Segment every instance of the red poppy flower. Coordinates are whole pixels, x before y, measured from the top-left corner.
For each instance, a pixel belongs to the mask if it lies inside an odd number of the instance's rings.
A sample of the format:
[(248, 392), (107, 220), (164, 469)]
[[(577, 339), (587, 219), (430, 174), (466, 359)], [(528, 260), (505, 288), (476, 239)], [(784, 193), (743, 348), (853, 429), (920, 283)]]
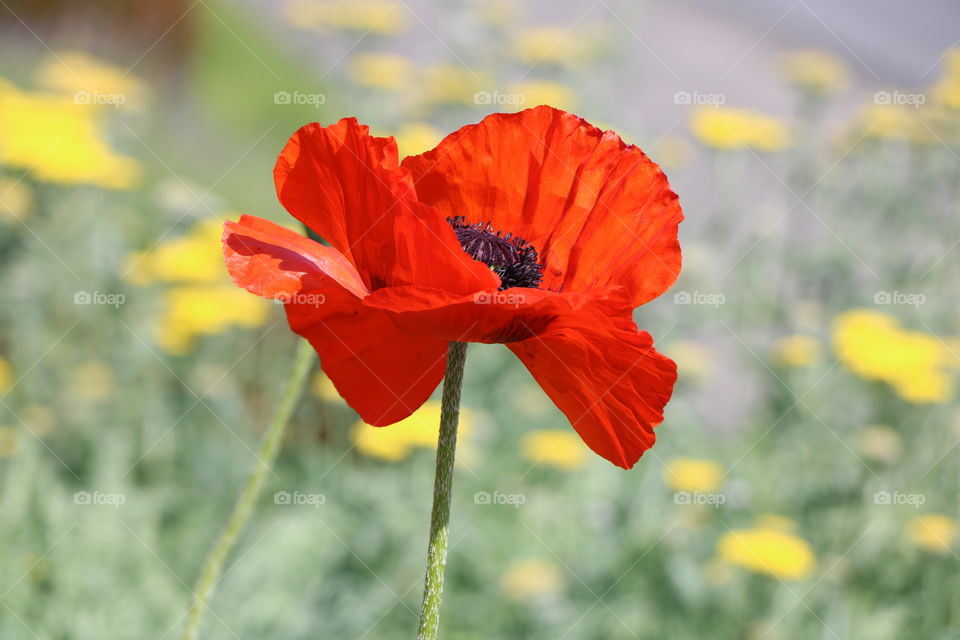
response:
[(449, 341), (504, 343), (516, 354), (591, 449), (620, 467), (630, 468), (653, 443), (676, 379), (675, 363), (655, 351), (650, 335), (636, 328), (631, 311), (663, 293), (677, 278), (681, 259), (677, 233), (682, 211), (661, 170), (638, 149), (568, 113), (544, 106), (511, 114), (493, 114), (448, 136), (434, 150), (399, 161), (395, 139), (374, 137), (352, 117), (327, 127), (312, 123), (297, 131), (280, 154), (274, 174), (279, 199), (288, 212), (330, 244), (324, 245), (252, 215), (226, 224), (223, 240), (226, 263), (235, 282), (255, 294), (283, 301), (291, 329), (309, 340), (320, 356), (322, 367), (346, 401), (371, 425), (388, 425), (409, 416), (431, 395), (442, 378)]

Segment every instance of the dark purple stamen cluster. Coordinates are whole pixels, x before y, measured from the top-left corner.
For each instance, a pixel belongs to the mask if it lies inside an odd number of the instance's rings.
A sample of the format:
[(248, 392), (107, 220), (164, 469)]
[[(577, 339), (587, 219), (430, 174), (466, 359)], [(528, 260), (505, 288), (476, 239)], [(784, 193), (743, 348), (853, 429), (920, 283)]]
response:
[(473, 258), (486, 264), (502, 279), (501, 290), (517, 287), (538, 288), (542, 281), (543, 268), (539, 261), (536, 249), (522, 238), (494, 229), (490, 222), (478, 223), (466, 223), (464, 216), (454, 216), (447, 219), (455, 231), (462, 249)]

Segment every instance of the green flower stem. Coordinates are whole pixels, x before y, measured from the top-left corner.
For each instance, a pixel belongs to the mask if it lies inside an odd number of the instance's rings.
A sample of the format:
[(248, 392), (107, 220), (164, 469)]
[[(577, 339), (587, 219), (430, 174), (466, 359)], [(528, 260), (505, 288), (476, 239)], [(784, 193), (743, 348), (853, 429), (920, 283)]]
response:
[(423, 601), (420, 616), (418, 640), (435, 640), (438, 634), (440, 610), (448, 545), (451, 494), (461, 395), (467, 343), (451, 342), (448, 349), (447, 362), (443, 386), (439, 438), (438, 442), (435, 481)]
[(262, 489), (266, 476), (277, 456), (287, 424), (303, 392), (308, 374), (315, 359), (314, 351), (306, 340), (300, 340), (297, 349), (292, 369), (286, 380), (281, 396), (267, 430), (264, 435), (257, 460), (225, 526), (205, 559), (193, 591), (191, 603), (187, 612), (186, 626), (182, 638), (186, 640), (196, 640), (203, 615), (212, 596), (226, 559), (246, 525)]

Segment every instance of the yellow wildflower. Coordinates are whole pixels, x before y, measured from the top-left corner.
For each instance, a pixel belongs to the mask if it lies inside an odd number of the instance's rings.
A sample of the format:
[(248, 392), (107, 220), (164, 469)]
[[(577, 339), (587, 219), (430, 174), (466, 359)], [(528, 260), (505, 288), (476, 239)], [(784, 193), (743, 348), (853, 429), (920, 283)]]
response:
[(706, 493), (710, 493), (718, 489), (723, 479), (724, 471), (720, 465), (710, 460), (687, 458), (672, 458), (665, 467), (662, 476), (665, 483), (674, 491), (680, 491)]
[(334, 402), (341, 401), (341, 397), (333, 383), (322, 371), (318, 371), (314, 376), (310, 385), (310, 389), (312, 394), (319, 399), (330, 402)]
[(0, 394), (5, 393), (10, 388), (14, 381), (13, 371), (8, 361), (4, 358), (0, 356)]
[(713, 375), (715, 368), (712, 354), (709, 349), (698, 342), (682, 340), (670, 344), (664, 347), (663, 352), (676, 362), (682, 380), (701, 380), (709, 378)]
[(956, 109), (960, 109), (960, 48), (955, 48), (948, 51), (944, 57), (944, 63), (945, 69), (943, 75), (934, 87), (933, 94), (938, 103), (949, 108)]
[(46, 88), (70, 94), (80, 102), (86, 100), (89, 104), (110, 106), (137, 107), (142, 105), (145, 94), (145, 87), (142, 81), (127, 71), (79, 51), (65, 51), (48, 57), (39, 67), (36, 72), (38, 84)]
[(901, 329), (895, 317), (869, 310), (856, 310), (843, 313), (835, 320), (833, 334), (834, 350), (839, 360), (849, 369), (865, 379), (882, 381), (888, 384), (904, 399), (913, 403), (944, 402), (950, 397), (950, 381), (946, 370), (950, 361), (949, 352), (937, 338), (923, 333)]
[(115, 386), (115, 377), (113, 368), (105, 362), (99, 361), (87, 361), (79, 364), (71, 371), (69, 393), (72, 398), (95, 401), (105, 400), (113, 393)]
[(859, 430), (856, 439), (856, 450), (866, 458), (888, 463), (894, 463), (899, 459), (903, 448), (902, 439), (899, 434), (888, 426), (878, 425), (868, 425)]
[(950, 553), (955, 539), (957, 535), (958, 527), (956, 520), (945, 515), (933, 513), (914, 517), (908, 523), (906, 529), (906, 535), (912, 543), (925, 550), (941, 554), (946, 554)]
[(410, 155), (417, 155), (434, 148), (439, 143), (443, 136), (442, 132), (427, 123), (409, 123), (400, 127), (394, 135), (399, 148), (400, 158)]
[(56, 417), (53, 411), (48, 406), (31, 404), (24, 407), (20, 413), (20, 418), (27, 427), (31, 434), (42, 437), (50, 434), (57, 428)]
[(141, 285), (169, 282), (194, 283), (209, 283), (228, 282), (228, 276), (223, 261), (220, 240), (224, 228), (219, 220), (208, 220), (196, 224), (182, 237), (168, 239), (144, 252), (132, 254), (128, 259), (127, 278), (132, 284)]
[(174, 286), (163, 293), (163, 311), (158, 321), (158, 341), (161, 347), (169, 353), (182, 354), (190, 351), (199, 336), (219, 334), (231, 327), (251, 328), (263, 324), (269, 316), (269, 305), (260, 299), (231, 284), (218, 285), (194, 285)]
[(573, 111), (577, 101), (577, 97), (573, 89), (557, 82), (545, 80), (530, 80), (512, 84), (506, 91), (509, 104), (499, 105), (499, 110), (519, 110), (540, 105), (549, 105), (567, 111)]
[(789, 82), (801, 89), (817, 95), (824, 95), (837, 92), (847, 85), (849, 78), (848, 69), (841, 59), (828, 52), (820, 50), (798, 50), (787, 53), (783, 58), (781, 64), (782, 71)]
[[(410, 416), (394, 424), (384, 427), (375, 427), (360, 420), (356, 422), (352, 429), (352, 437), (357, 450), (366, 455), (389, 461), (399, 461), (409, 456), (415, 448), (435, 448), (437, 444), (441, 411), (440, 402), (429, 401)], [(462, 408), (458, 430), (461, 437), (465, 436), (473, 429), (473, 416), (471, 411)]]
[(555, 563), (540, 559), (525, 559), (514, 562), (504, 573), (501, 577), (500, 583), (501, 589), (508, 598), (517, 601), (522, 601), (538, 597), (554, 595), (563, 591), (566, 583), (563, 573)]
[(821, 351), (820, 341), (813, 336), (798, 334), (781, 338), (773, 346), (773, 358), (776, 363), (788, 367), (806, 367), (815, 363), (820, 359)]
[(34, 202), (33, 192), (24, 181), (0, 176), (0, 220), (6, 221), (23, 220), (27, 218), (33, 210)]
[(514, 52), (520, 62), (530, 65), (545, 64), (552, 64), (570, 66), (581, 65), (593, 55), (595, 49), (591, 39), (577, 33), (569, 27), (557, 25), (541, 25), (520, 30), (515, 37)]
[(292, 0), (285, 6), (285, 15), (290, 24), (299, 28), (323, 32), (331, 30), (353, 31), (386, 35), (401, 33), (406, 28), (407, 18), (403, 3), (393, 2), (386, 0)]
[(878, 140), (911, 140), (916, 139), (918, 132), (917, 109), (901, 104), (868, 104), (861, 110), (858, 126), (864, 138)]
[(528, 432), (522, 436), (520, 443), (521, 452), (524, 458), (534, 464), (544, 464), (566, 470), (570, 470), (583, 467), (586, 463), (588, 455), (588, 450), (580, 439), (574, 432), (564, 429), (547, 429)]
[(476, 94), (489, 88), (494, 83), (488, 71), (479, 71), (458, 65), (443, 63), (429, 66), (424, 69), (422, 75), (422, 89), (428, 102), (432, 104), (474, 104)]
[(665, 135), (657, 144), (653, 152), (655, 159), (663, 168), (670, 169), (680, 169), (684, 168), (688, 165), (693, 154), (692, 145), (688, 140), (683, 137), (676, 135)]
[(358, 85), (380, 89), (405, 89), (411, 85), (414, 71), (413, 63), (407, 58), (398, 55), (383, 53), (363, 53), (355, 56), (351, 59), (349, 66), (351, 76)]
[(511, 0), (486, 0), (475, 7), (479, 10), (482, 20), (488, 24), (495, 27), (509, 27), (518, 22), (520, 18), (521, 8), (517, 3)]
[(733, 530), (724, 535), (718, 543), (717, 550), (720, 557), (727, 562), (755, 572), (764, 573), (782, 579), (802, 579), (808, 576), (815, 566), (815, 555), (813, 549), (806, 540), (780, 529), (763, 526), (749, 529)]
[(797, 529), (797, 525), (795, 521), (785, 516), (767, 513), (758, 515), (753, 522), (757, 528), (770, 529), (788, 532), (792, 532)]
[(704, 145), (725, 150), (751, 148), (768, 152), (778, 151), (790, 146), (790, 133), (786, 123), (779, 119), (753, 110), (703, 106), (693, 110), (690, 119), (690, 130)]
[(232, 285), (223, 263), (220, 240), (223, 224), (218, 220), (207, 220), (195, 224), (185, 235), (167, 240), (143, 252), (135, 253), (128, 257), (127, 277), (133, 284), (142, 285), (169, 283), (179, 285), (165, 291), (162, 296), (162, 311), (158, 321), (158, 341), (163, 349), (173, 354), (182, 354), (192, 349), (198, 337), (222, 332), (231, 327), (257, 327), (269, 317), (269, 304)]
[(12, 457), (20, 450), (20, 440), (18, 431), (15, 427), (9, 426), (0, 426), (0, 458)]
[(98, 110), (94, 105), (78, 103), (73, 96), (25, 92), (0, 78), (0, 163), (16, 168), (29, 170), (38, 180), (68, 184), (92, 184), (108, 188), (124, 189), (134, 186), (140, 178), (140, 167), (134, 159), (118, 154), (104, 142), (104, 133), (97, 119)]

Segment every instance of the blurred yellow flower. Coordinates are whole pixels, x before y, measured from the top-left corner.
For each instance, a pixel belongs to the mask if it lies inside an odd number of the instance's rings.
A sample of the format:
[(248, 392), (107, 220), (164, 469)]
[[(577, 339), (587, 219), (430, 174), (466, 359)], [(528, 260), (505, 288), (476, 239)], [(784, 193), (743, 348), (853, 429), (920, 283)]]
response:
[(570, 26), (552, 25), (542, 25), (522, 29), (515, 35), (514, 52), (519, 61), (527, 65), (552, 64), (568, 66), (582, 65), (591, 58), (596, 49), (591, 39), (577, 33)]
[(806, 540), (778, 528), (764, 526), (750, 529), (733, 530), (724, 535), (718, 543), (717, 550), (720, 557), (727, 562), (756, 572), (763, 573), (782, 579), (802, 579), (810, 574), (816, 563), (813, 549)]
[(6, 221), (23, 220), (29, 216), (33, 209), (34, 199), (32, 190), (24, 181), (0, 176), (0, 220)]
[(516, 601), (522, 601), (543, 596), (548, 596), (560, 593), (564, 590), (566, 583), (563, 572), (555, 563), (540, 559), (524, 559), (512, 563), (502, 575), (500, 581), (500, 587), (506, 597)]
[(948, 51), (944, 57), (944, 72), (940, 79), (933, 88), (933, 95), (939, 104), (954, 109), (960, 109), (960, 48), (955, 48)]
[(670, 344), (663, 349), (663, 353), (667, 355), (677, 363), (681, 379), (703, 380), (711, 377), (715, 369), (713, 356), (709, 349), (698, 342), (682, 340)]
[(770, 529), (788, 532), (792, 532), (796, 530), (797, 526), (796, 522), (789, 518), (778, 514), (773, 514), (765, 513), (757, 516), (754, 521), (755, 527), (763, 529)]
[(486, 0), (475, 7), (480, 13), (481, 19), (488, 24), (495, 27), (507, 27), (511, 26), (519, 21), (522, 7), (512, 0)]
[(557, 82), (546, 80), (531, 80), (511, 84), (507, 90), (507, 97), (512, 99), (513, 104), (500, 105), (504, 111), (525, 109), (540, 105), (548, 105), (562, 110), (574, 111), (577, 101), (577, 97), (573, 89)]
[(0, 79), (0, 163), (10, 167), (29, 170), (38, 180), (68, 184), (92, 184), (107, 188), (123, 189), (133, 187), (140, 178), (140, 166), (133, 158), (118, 154), (104, 142), (104, 132), (97, 119), (99, 110), (94, 105), (77, 103), (72, 96), (21, 91), (7, 81)]
[(718, 464), (709, 460), (679, 457), (672, 459), (665, 465), (662, 476), (665, 483), (674, 491), (709, 493), (713, 492), (720, 487), (724, 474), (724, 469)]
[[(428, 401), (409, 417), (394, 424), (383, 427), (375, 427), (360, 420), (355, 423), (352, 429), (352, 437), (357, 450), (366, 455), (389, 461), (399, 461), (409, 456), (415, 448), (435, 448), (437, 444), (441, 411), (441, 404), (436, 401)], [(461, 409), (458, 436), (462, 438), (468, 435), (473, 427), (473, 413), (467, 409)]]
[(0, 357), (0, 394), (5, 393), (13, 383), (14, 379), (12, 368), (6, 358)]
[(878, 140), (912, 140), (917, 138), (918, 130), (917, 109), (901, 104), (868, 104), (861, 110), (858, 121), (858, 127), (863, 138)]
[[(223, 264), (220, 239), (222, 232), (222, 222), (218, 219), (197, 222), (183, 236), (170, 238), (142, 252), (136, 252), (127, 257), (127, 279), (135, 285), (176, 284), (162, 293), (162, 311), (158, 319), (157, 338), (162, 348), (169, 353), (180, 354), (190, 351), (200, 336), (217, 334), (232, 327), (256, 327), (264, 323), (269, 316), (269, 303), (249, 294), (233, 285)], [(231, 213), (224, 213), (225, 217), (236, 217)]]
[(774, 361), (778, 364), (788, 367), (807, 367), (817, 362), (821, 355), (821, 345), (818, 338), (808, 335), (797, 334), (781, 338), (774, 344), (772, 352)]
[(866, 458), (887, 463), (894, 463), (899, 459), (903, 448), (902, 439), (899, 434), (888, 426), (878, 425), (869, 425), (863, 427), (856, 435), (856, 450)]
[(407, 20), (404, 3), (386, 0), (292, 0), (285, 6), (285, 15), (290, 24), (296, 27), (316, 31), (343, 30), (386, 35), (401, 33), (406, 28)]
[(677, 135), (666, 135), (660, 140), (652, 151), (655, 161), (664, 168), (669, 169), (682, 169), (688, 165), (693, 154), (692, 144), (685, 138)]
[(115, 377), (113, 368), (107, 363), (100, 361), (86, 361), (75, 366), (70, 373), (69, 394), (71, 398), (94, 401), (104, 400), (112, 394), (115, 388)]
[(11, 457), (15, 455), (20, 450), (20, 440), (18, 431), (15, 427), (9, 426), (0, 426), (0, 458)]
[(51, 434), (56, 428), (57, 424), (55, 415), (52, 409), (44, 405), (31, 404), (24, 407), (20, 413), (20, 418), (33, 435), (42, 437)]
[(192, 350), (198, 337), (218, 334), (232, 327), (251, 328), (259, 326), (269, 318), (269, 304), (232, 284), (218, 285), (185, 285), (172, 287), (163, 292), (163, 310), (158, 320), (158, 342), (165, 351), (174, 354), (183, 354)]
[(752, 148), (762, 151), (771, 152), (782, 150), (790, 145), (790, 132), (785, 122), (779, 119), (753, 110), (703, 106), (693, 110), (690, 117), (690, 129), (694, 136), (707, 146), (726, 150)]
[(416, 122), (403, 125), (399, 128), (394, 136), (399, 148), (399, 154), (401, 158), (410, 155), (417, 155), (434, 148), (439, 143), (443, 136), (442, 132), (429, 124)]
[(785, 54), (781, 61), (781, 68), (787, 80), (792, 84), (805, 91), (818, 95), (824, 95), (837, 92), (845, 87), (849, 80), (849, 73), (846, 65), (840, 58), (826, 51), (813, 49), (792, 51)]
[(333, 383), (322, 371), (318, 371), (313, 377), (310, 386), (311, 393), (319, 399), (330, 402), (337, 402), (342, 400), (340, 395)]
[(489, 72), (447, 63), (441, 63), (428, 66), (422, 71), (422, 88), (426, 101), (431, 104), (475, 104), (475, 94), (489, 89), (493, 85), (493, 80)]
[(933, 513), (914, 517), (907, 523), (906, 530), (907, 537), (912, 543), (925, 550), (941, 554), (946, 554), (950, 553), (957, 535), (958, 527), (957, 521), (945, 515)]
[(413, 63), (407, 58), (399, 55), (384, 53), (364, 53), (354, 56), (350, 61), (349, 66), (350, 76), (358, 85), (380, 89), (398, 90), (407, 88), (411, 86), (414, 73)]
[(886, 314), (870, 310), (854, 310), (842, 314), (835, 319), (833, 331), (834, 350), (837, 357), (849, 370), (866, 379), (882, 381), (888, 384), (904, 399), (913, 403), (943, 402), (950, 398), (950, 380), (946, 370), (950, 361), (949, 352), (936, 337), (919, 332), (902, 329), (896, 319)]
[(571, 470), (583, 467), (587, 463), (588, 450), (576, 433), (566, 429), (547, 429), (528, 432), (521, 437), (520, 446), (522, 456), (528, 461), (534, 464), (543, 464), (566, 470)]
[(229, 282), (228, 277), (223, 261), (220, 245), (220, 239), (223, 232), (223, 226), (221, 220), (209, 220), (195, 224), (184, 236), (167, 239), (146, 251), (134, 253), (128, 257), (127, 278), (132, 284), (139, 285), (174, 282), (189, 283), (206, 283)]
[(64, 51), (50, 56), (37, 68), (36, 75), (38, 84), (46, 88), (71, 94), (77, 101), (97, 105), (135, 108), (142, 106), (146, 91), (144, 83), (126, 70), (117, 67), (81, 51)]

